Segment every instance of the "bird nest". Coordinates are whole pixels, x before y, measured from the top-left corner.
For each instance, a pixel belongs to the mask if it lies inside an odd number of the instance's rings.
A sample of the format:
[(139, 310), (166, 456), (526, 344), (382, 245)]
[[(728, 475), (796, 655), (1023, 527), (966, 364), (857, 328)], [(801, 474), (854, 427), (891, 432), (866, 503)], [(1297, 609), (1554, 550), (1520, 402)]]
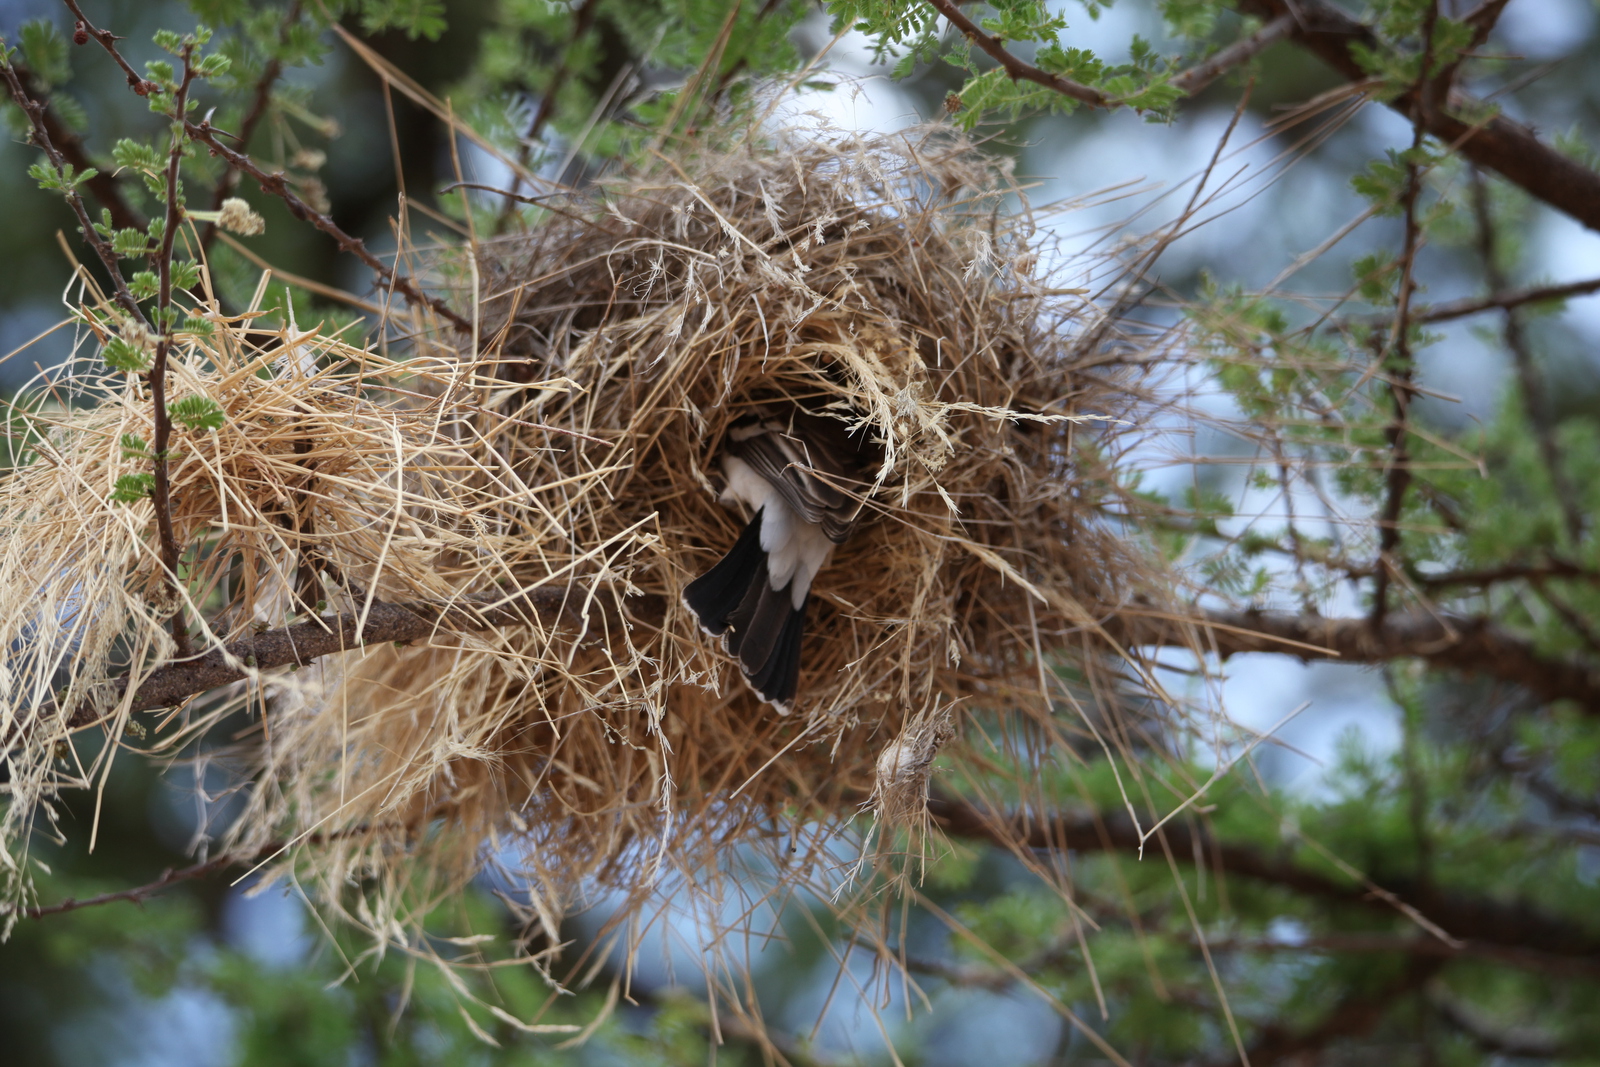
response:
[[(671, 873), (702, 880), (736, 844), (813, 845), (870, 800), (892, 826), (916, 825), (940, 746), (1009, 715), (1063, 738), (1062, 713), (1102, 722), (1149, 678), (1103, 625), (1129, 605), (1159, 606), (1172, 585), (1147, 548), (1123, 533), (1136, 500), (1123, 473), (1159, 400), (1148, 389), (1164, 336), (1132, 329), (1124, 306), (1054, 287), (1071, 264), (1047, 269), (1021, 193), (1005, 168), (945, 127), (876, 138), (800, 139), (668, 162), (545, 201), (540, 223), (441, 263), (475, 329), (470, 343), (435, 332), (411, 359), (392, 361), (309, 334), (287, 332), (259, 352), (216, 338), (191, 337), (179, 361), (187, 387), (220, 402), (226, 425), (182, 441), (172, 489), (178, 538), (195, 560), (186, 588), (207, 648), (298, 612), (361, 612), (374, 601), (528, 606), (518, 625), (438, 627), (430, 638), (326, 659), (293, 675), (256, 673), (220, 703), (192, 703), (174, 719), (193, 736), (244, 707), (253, 729), (238, 755), (252, 784), (225, 848), (299, 866), (347, 916), (403, 942), (429, 908), (489, 863), (515, 873), (529, 922), (556, 944), (561, 917), (587, 885), (612, 885), (639, 901)], [(123, 387), (88, 415), (62, 413), (51, 450), (66, 466), (35, 462), (4, 484), (0, 520), (11, 530), (41, 510), (57, 512), (59, 534), (24, 551), (13, 536), (0, 585), (46, 608), (4, 620), (0, 639), (57, 648), (76, 624), (71, 686), (36, 715), (19, 771), (39, 799), (70, 707), (95, 695), (114, 730), (127, 720), (105, 679), (171, 655), (149, 506), (104, 503), (114, 476), (139, 464), (115, 445), (125, 427), (148, 422), (148, 401)], [(778, 403), (837, 419), (881, 449), (857, 528), (814, 582), (797, 699), (789, 715), (763, 703), (682, 602), (683, 589), (733, 545), (747, 516), (719, 503), (719, 454), (731, 423)]]

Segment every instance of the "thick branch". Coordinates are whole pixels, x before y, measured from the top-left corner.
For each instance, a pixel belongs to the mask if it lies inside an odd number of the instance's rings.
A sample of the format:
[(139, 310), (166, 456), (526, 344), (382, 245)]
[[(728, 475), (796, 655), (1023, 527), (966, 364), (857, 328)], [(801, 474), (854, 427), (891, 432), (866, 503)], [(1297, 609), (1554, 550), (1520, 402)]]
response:
[(1468, 1004), (1439, 991), (1429, 997), (1430, 1005), (1442, 1020), (1471, 1039), (1482, 1051), (1515, 1058), (1532, 1059), (1551, 1059), (1577, 1055), (1577, 1049), (1567, 1047), (1554, 1035), (1529, 1028), (1505, 1028), (1496, 1026), (1493, 1021)]
[[(1366, 885), (1308, 868), (1283, 855), (1272, 855), (1251, 845), (1220, 842), (1176, 820), (1162, 829), (1173, 856), (1181, 863), (1203, 857), (1227, 873), (1279, 887), (1312, 899), (1397, 916), (1394, 900), (1410, 905), (1463, 944), (1460, 949), (1439, 940), (1440, 953), (1471, 952), (1484, 945), (1512, 951), (1495, 953), (1510, 961), (1525, 953), (1570, 962), (1590, 973), (1600, 973), (1600, 933), (1577, 926), (1525, 904), (1514, 904), (1436, 889), (1423, 898), (1409, 879), (1385, 878), (1383, 897), (1370, 891)], [(1003, 847), (1088, 852), (1112, 851), (1137, 852), (1142, 841), (1139, 829), (1125, 812), (1074, 813), (1058, 812), (993, 815), (970, 801), (935, 794), (929, 801), (929, 813), (949, 834), (985, 840)], [(1526, 962), (1535, 966), (1539, 961), (1531, 956)]]
[(1012, 79), (1030, 81), (1093, 107), (1110, 108), (1117, 106), (1116, 101), (1095, 89), (1047, 72), (1021, 60), (1006, 50), (1000, 40), (990, 35), (960, 11), (955, 0), (927, 0), (930, 4), (958, 30), (1000, 65)]
[[(1388, 104), (1408, 118), (1419, 118), (1430, 134), (1456, 149), (1468, 160), (1498, 173), (1537, 198), (1595, 230), (1600, 230), (1600, 175), (1541, 141), (1532, 129), (1499, 114), (1478, 125), (1458, 119), (1444, 107), (1428, 107), (1421, 93), (1406, 93)], [(1379, 49), (1379, 42), (1367, 27), (1324, 0), (1239, 0), (1240, 10), (1271, 20), (1289, 15), (1297, 20), (1290, 37), (1351, 82), (1369, 79), (1353, 51), (1356, 46)], [(1470, 113), (1488, 110), (1484, 102), (1459, 94), (1452, 99), (1456, 110)]]
[[(1248, 1063), (1253, 1067), (1263, 1067), (1294, 1058), (1294, 1062), (1316, 1062), (1322, 1049), (1340, 1039), (1367, 1035), (1392, 1010), (1401, 996), (1426, 984), (1443, 964), (1439, 959), (1411, 958), (1399, 974), (1377, 990), (1352, 992), (1338, 1003), (1318, 1024), (1304, 1031), (1294, 1032), (1280, 1025), (1270, 1024), (1262, 1028), (1248, 1054)], [(1230, 1059), (1219, 1063), (1231, 1066), (1239, 1061)]]
[(1273, 653), (1297, 656), (1303, 660), (1330, 659), (1366, 665), (1416, 657), (1434, 666), (1520, 685), (1546, 701), (1574, 700), (1586, 714), (1600, 715), (1600, 669), (1583, 663), (1544, 656), (1527, 642), (1494, 625), (1488, 619), (1435, 614), (1391, 614), (1375, 629), (1363, 618), (1327, 618), (1313, 615), (1250, 610), (1207, 610), (1194, 619), (1181, 620), (1124, 612), (1101, 624), (1105, 631), (1124, 646), (1151, 645), (1189, 647), (1197, 627), (1202, 647), (1224, 657), (1241, 653)]
[[(374, 600), (363, 613), (330, 616), (269, 631), (215, 648), (194, 659), (170, 663), (155, 670), (140, 684), (131, 701), (130, 710), (139, 711), (174, 705), (189, 697), (242, 680), (252, 672), (287, 666), (305, 666), (322, 656), (386, 642), (405, 642), (428, 638), (440, 630), (468, 632), (523, 625), (536, 621), (549, 625), (559, 621), (571, 592), (567, 587), (544, 587), (491, 600), (480, 599), (449, 604), (422, 603), (392, 604)], [(67, 720), (68, 729), (81, 729), (100, 721), (104, 714), (91, 704), (76, 707)], [(111, 698), (114, 702), (124, 692), (125, 681)]]
[(1575, 580), (1593, 584), (1600, 583), (1600, 572), (1583, 567), (1569, 560), (1554, 558), (1540, 564), (1510, 564), (1484, 569), (1417, 576), (1411, 579), (1418, 586), (1431, 589), (1444, 589), (1462, 586), (1484, 587), (1502, 582), (1523, 580), (1538, 581), (1554, 579)]

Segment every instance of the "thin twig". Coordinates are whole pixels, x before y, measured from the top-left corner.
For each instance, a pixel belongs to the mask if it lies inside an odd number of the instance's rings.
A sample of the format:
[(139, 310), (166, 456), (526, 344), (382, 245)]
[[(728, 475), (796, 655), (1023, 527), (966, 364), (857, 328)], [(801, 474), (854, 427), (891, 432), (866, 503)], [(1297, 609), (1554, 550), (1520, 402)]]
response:
[(1252, 34), (1219, 51), (1209, 58), (1174, 76), (1170, 83), (1189, 96), (1195, 95), (1228, 70), (1245, 62), (1288, 35), (1294, 26), (1293, 15), (1284, 14), (1268, 22)]
[(142, 904), (146, 899), (182, 882), (203, 878), (247, 861), (243, 858), (227, 855), (177, 870), (168, 868), (155, 881), (130, 889), (105, 893), (83, 899), (69, 898), (54, 904), (27, 908), (21, 913), (27, 918), (35, 919), (115, 902), (127, 901)]
[[(1423, 169), (1414, 157), (1426, 139), (1425, 115), (1431, 111), (1431, 103), (1425, 99), (1414, 115), (1411, 153), (1406, 162), (1407, 184), (1403, 195), (1404, 219), (1404, 241), (1396, 312), (1390, 347), (1393, 354), (1387, 374), (1393, 416), (1384, 434), (1390, 450), (1387, 493), (1380, 515), (1380, 540), (1371, 617), (1374, 628), (1381, 627), (1388, 608), (1388, 589), (1400, 539), (1405, 495), (1412, 479), (1410, 464), (1408, 414), (1414, 392), (1412, 385), (1415, 368), (1410, 346), (1411, 300), (1415, 286), (1415, 260), (1422, 236), (1417, 208), (1422, 185)], [(1432, 38), (1438, 11), (1437, 0), (1431, 0), (1422, 22), (1423, 52), (1415, 90), (1426, 99), (1433, 57)]]
[(88, 35), (97, 41), (123, 71), (126, 76), (128, 84), (138, 95), (145, 96), (159, 94), (162, 90), (158, 84), (146, 79), (136, 71), (131, 66), (121, 55), (115, 45), (116, 41), (124, 39), (104, 29), (97, 28), (88, 19), (75, 0), (63, 0), (64, 4), (72, 13)]
[(126, 201), (117, 175), (96, 166), (84, 147), (82, 139), (63, 122), (51, 108), (49, 99), (38, 86), (30, 71), (22, 64), (15, 64), (25, 91), (44, 108), (41, 118), (49, 138), (64, 159), (81, 173), (92, 169), (98, 172), (82, 184), (110, 214), (113, 227), (143, 229), (147, 221)]
[[(268, 111), (273, 87), (282, 73), (282, 59), (275, 55), (267, 63), (253, 89), (251, 104), (241, 122), (237, 139), (240, 150), (247, 152), (255, 130)], [(230, 167), (218, 182), (213, 195), (212, 211), (220, 210), (223, 203), (235, 190), (240, 172)], [(290, 32), (299, 19), (302, 8), (301, 0), (293, 0), (280, 26), (279, 35), (280, 48), (287, 44)], [(219, 231), (218, 222), (212, 221), (207, 223), (200, 238), (200, 246), (203, 254), (209, 251)]]
[[(1530, 304), (1555, 302), (1600, 291), (1600, 277), (1573, 282), (1494, 292), (1486, 296), (1469, 298), (1424, 307), (1413, 312), (1412, 321), (1416, 326), (1448, 321), (1492, 311), (1518, 308)], [(1353, 326), (1379, 326), (1392, 322), (1392, 315), (1379, 315), (1328, 320), (1319, 324), (1323, 328), (1341, 329)]]
[(1591, 654), (1600, 655), (1600, 634), (1585, 616), (1563, 597), (1547, 588), (1546, 580), (1542, 578), (1532, 578), (1530, 583), (1537, 594), (1562, 620)]
[[(529, 128), (521, 139), (512, 184), (515, 188), (517, 173), (526, 169), (530, 163), (532, 150), (545, 126), (554, 114), (558, 95), (570, 75), (571, 59), (580, 41), (592, 26), (599, 0), (583, 0), (575, 12), (572, 31), (559, 63), (540, 99), (540, 103)], [(514, 215), (517, 201), (508, 194), (497, 223), (497, 231), (503, 231)]]
[[(172, 517), (168, 455), (173, 424), (166, 400), (167, 365), (172, 335), (172, 288), (171, 269), (175, 238), (182, 219), (180, 196), (181, 162), (188, 142), (180, 128), (172, 131), (166, 175), (166, 205), (165, 224), (156, 259), (159, 282), (155, 316), (158, 333), (152, 365), (146, 377), (151, 390), (154, 427), (152, 446), (153, 485), (151, 494), (165, 575), (174, 613), (169, 623), (179, 656), (185, 659), (192, 655), (179, 570), (181, 554)], [(188, 93), (196, 74), (192, 63), (194, 46), (188, 43), (181, 52), (183, 77), (174, 95), (173, 121), (182, 121), (188, 101)]]
[(64, 197), (79, 221), (80, 231), (104, 266), (111, 281), (117, 303), (139, 324), (148, 327), (148, 323), (123, 278), (118, 257), (107, 242), (96, 232), (81, 197), (65, 180), (67, 161), (55, 146), (44, 123), (44, 105), (27, 94), (13, 66), (0, 54), (0, 72), (4, 77), (13, 100), (29, 119), (33, 141), (42, 151), (65, 185)]
[(219, 137), (223, 134), (204, 119), (198, 123), (185, 121), (185, 130), (190, 138), (204, 144), (231, 167), (254, 179), (263, 191), (282, 200), (292, 215), (334, 238), (341, 251), (351, 252), (382, 278), (388, 286), (405, 297), (409, 303), (430, 308), (446, 320), (459, 332), (471, 335), (472, 323), (451, 309), (446, 302), (421, 291), (412, 279), (387, 266), (367, 248), (364, 241), (347, 233), (328, 216), (310, 207), (289, 189), (283, 172), (266, 172), (248, 156), (225, 145)]
[(1478, 7), (1464, 16), (1461, 21), (1473, 29), (1473, 37), (1451, 60), (1447, 61), (1433, 78), (1431, 90), (1434, 100), (1446, 100), (1453, 88), (1456, 77), (1463, 63), (1475, 53), (1487, 40), (1509, 0), (1483, 0)]
[[(1505, 308), (1503, 340), (1513, 359), (1524, 413), (1550, 477), (1552, 489), (1563, 514), (1568, 534), (1575, 546), (1581, 542), (1584, 521), (1578, 503), (1579, 497), (1565, 475), (1564, 465), (1554, 437), (1554, 422), (1541, 377), (1523, 331), (1520, 317), (1514, 307)], [(1479, 167), (1471, 169), (1471, 192), (1478, 233), (1479, 252), (1491, 291), (1503, 291), (1508, 283), (1498, 261), (1497, 236), (1493, 220), (1488, 186)]]
[(998, 63), (1013, 80), (1027, 80), (1093, 107), (1109, 109), (1117, 106), (1118, 102), (1093, 88), (1047, 72), (1021, 60), (1006, 50), (1001, 42), (988, 34), (961, 12), (954, 0), (927, 0), (931, 5), (965, 36)]
[[(717, 83), (710, 96), (710, 103), (714, 105), (719, 101), (730, 83), (749, 66), (749, 53), (743, 54), (718, 77)], [(758, 24), (779, 7), (783, 0), (766, 0), (756, 14), (752, 24)]]

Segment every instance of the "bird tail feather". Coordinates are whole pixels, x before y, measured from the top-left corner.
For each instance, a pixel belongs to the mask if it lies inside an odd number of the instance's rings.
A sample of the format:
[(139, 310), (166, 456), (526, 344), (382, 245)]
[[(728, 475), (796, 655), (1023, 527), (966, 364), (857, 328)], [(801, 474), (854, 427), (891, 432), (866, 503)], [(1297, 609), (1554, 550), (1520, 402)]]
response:
[(762, 579), (766, 578), (765, 553), (760, 544), (760, 517), (759, 513), (745, 527), (736, 543), (717, 564), (686, 587), (683, 594), (684, 603), (697, 617), (702, 627), (713, 636), (723, 636), (728, 629), (730, 616), (737, 610), (750, 588), (759, 568)]
[(708, 633), (722, 637), (725, 649), (738, 659), (748, 682), (764, 701), (786, 711), (796, 695), (807, 598), (794, 608), (790, 588), (772, 589), (766, 554), (760, 543), (761, 514), (756, 514), (733, 547), (712, 569), (686, 587), (682, 598)]

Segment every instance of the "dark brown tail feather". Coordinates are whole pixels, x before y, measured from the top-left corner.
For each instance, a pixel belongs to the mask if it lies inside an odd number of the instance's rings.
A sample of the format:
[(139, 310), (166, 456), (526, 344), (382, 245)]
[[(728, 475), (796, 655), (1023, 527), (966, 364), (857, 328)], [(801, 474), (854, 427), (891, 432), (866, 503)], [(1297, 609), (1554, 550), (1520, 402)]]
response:
[(712, 569), (686, 587), (682, 598), (707, 632), (722, 637), (726, 650), (737, 658), (750, 685), (767, 702), (786, 710), (797, 690), (801, 640), (804, 629), (805, 603), (794, 609), (788, 585), (780, 590), (771, 589), (766, 552), (760, 547), (760, 514), (746, 526), (737, 542)]

